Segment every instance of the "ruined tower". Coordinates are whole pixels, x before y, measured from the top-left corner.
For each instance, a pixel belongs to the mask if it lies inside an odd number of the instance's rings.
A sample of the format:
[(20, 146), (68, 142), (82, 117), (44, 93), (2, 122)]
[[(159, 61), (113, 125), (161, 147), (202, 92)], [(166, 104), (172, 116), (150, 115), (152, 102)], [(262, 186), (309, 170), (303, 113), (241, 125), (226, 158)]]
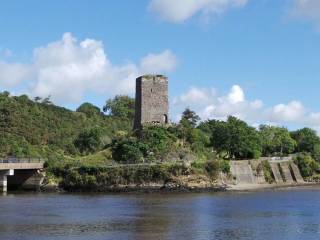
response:
[(150, 123), (159, 124), (167, 124), (169, 115), (168, 114), (169, 109), (168, 98), (168, 80), (166, 76), (160, 75), (144, 75), (136, 79), (136, 87), (135, 110), (135, 117), (134, 128), (136, 129), (141, 127), (142, 125)]

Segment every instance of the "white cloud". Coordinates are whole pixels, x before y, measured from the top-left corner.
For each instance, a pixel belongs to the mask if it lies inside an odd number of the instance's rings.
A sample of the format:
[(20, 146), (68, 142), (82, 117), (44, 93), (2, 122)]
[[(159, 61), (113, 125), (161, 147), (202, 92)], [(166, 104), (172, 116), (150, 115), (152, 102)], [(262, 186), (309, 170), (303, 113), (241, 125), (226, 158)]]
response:
[(234, 85), (231, 89), (229, 94), (228, 95), (228, 101), (233, 104), (234, 104), (245, 101), (244, 93), (241, 87), (237, 85)]
[(28, 87), (26, 91), (35, 96), (46, 96), (51, 95), (54, 102), (61, 103), (77, 103), (81, 101), (84, 94), (90, 92), (101, 94), (129, 94), (134, 93), (135, 78), (144, 73), (164, 73), (174, 70), (177, 64), (177, 58), (169, 49), (159, 54), (150, 54), (141, 59), (141, 66), (130, 62), (120, 65), (113, 65), (104, 50), (103, 42), (92, 39), (87, 39), (79, 41), (73, 37), (71, 33), (65, 33), (61, 40), (50, 43), (46, 46), (36, 48), (33, 53), (33, 58), (30, 65), (15, 63), (0, 62), (0, 84), (4, 86), (15, 86), (22, 83), (27, 83)]
[(318, 26), (320, 23), (320, 1), (318, 0), (294, 0), (293, 6), (291, 12), (292, 15), (297, 18), (304, 19), (306, 20), (315, 22)]
[(168, 72), (173, 71), (176, 67), (178, 62), (176, 56), (169, 50), (165, 50), (165, 51), (159, 54), (150, 54), (145, 57), (141, 60), (140, 67), (142, 72), (153, 73), (158, 73), (162, 71), (166, 71)]
[[(312, 127), (320, 131), (320, 113), (315, 113), (310, 111), (300, 102), (295, 100), (285, 104), (281, 103), (271, 107), (266, 107), (261, 100), (250, 101), (246, 100), (244, 90), (238, 85), (234, 85), (226, 95), (218, 95), (216, 91), (211, 93), (208, 89), (192, 87), (187, 92), (182, 94), (174, 99), (173, 103), (175, 111), (181, 111), (187, 106), (196, 111), (203, 120), (212, 119), (216, 119), (225, 120), (228, 116), (232, 115), (248, 122), (253, 126), (257, 126), (260, 124), (285, 125), (290, 125), (307, 126)], [(175, 119), (179, 120), (177, 115)]]
[(0, 61), (0, 86), (8, 87), (12, 87), (17, 85), (17, 84), (21, 83), (22, 80), (27, 78), (30, 76), (31, 72), (30, 66), (25, 65), (20, 63), (7, 63), (3, 61)]
[(301, 102), (297, 101), (292, 101), (287, 104), (279, 104), (273, 107), (270, 112), (270, 119), (276, 122), (282, 122), (280, 121), (291, 122), (297, 122), (304, 119), (305, 113), (305, 109)]
[(191, 87), (187, 93), (183, 94), (180, 96), (173, 99), (173, 103), (174, 105), (176, 104), (183, 103), (187, 105), (190, 104), (196, 104), (200, 102), (205, 104), (206, 103), (210, 103), (215, 97), (215, 90), (213, 89), (200, 89), (196, 87)]
[(233, 85), (228, 94), (224, 96), (219, 96), (215, 90), (208, 90), (208, 89), (192, 87), (185, 93), (180, 96), (175, 98), (173, 102), (174, 106), (179, 108), (180, 107), (190, 106), (191, 108), (195, 109), (202, 119), (211, 119), (209, 118), (224, 119), (230, 115), (236, 116), (240, 118), (245, 119), (250, 115), (254, 115), (254, 111), (262, 107), (262, 102), (258, 100), (250, 102), (245, 100), (245, 95), (241, 87), (237, 85)]
[(179, 23), (183, 22), (195, 15), (200, 14), (203, 16), (208, 17), (212, 15), (215, 16), (219, 15), (223, 13), (227, 10), (231, 8), (235, 8), (242, 7), (246, 4), (248, 0), (152, 0), (149, 5), (148, 8), (149, 11), (158, 15), (162, 19), (166, 21), (172, 22)]

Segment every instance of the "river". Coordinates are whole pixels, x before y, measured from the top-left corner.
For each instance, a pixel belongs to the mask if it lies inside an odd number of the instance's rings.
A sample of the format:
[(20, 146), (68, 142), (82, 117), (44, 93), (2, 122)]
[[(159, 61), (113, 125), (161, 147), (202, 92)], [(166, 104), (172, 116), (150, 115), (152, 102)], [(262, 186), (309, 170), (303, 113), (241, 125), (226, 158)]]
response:
[(280, 239), (284, 240), (303, 239), (320, 239), (320, 188), (301, 188), (295, 189), (259, 192), (239, 193), (197, 193), (161, 194), (157, 193), (149, 194), (87, 194), (9, 193), (5, 196), (0, 196), (0, 239), (7, 240), (54, 240), (67, 239), (73, 240), (142, 239), (224, 239)]

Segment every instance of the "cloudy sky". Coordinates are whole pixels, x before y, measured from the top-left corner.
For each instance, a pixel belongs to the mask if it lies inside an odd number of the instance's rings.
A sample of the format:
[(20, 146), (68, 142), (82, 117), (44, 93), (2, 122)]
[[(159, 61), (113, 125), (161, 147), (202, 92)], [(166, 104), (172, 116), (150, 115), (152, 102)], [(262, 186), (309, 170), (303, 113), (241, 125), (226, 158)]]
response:
[(134, 96), (135, 78), (141, 74), (150, 73), (166, 74), (169, 78), (170, 84), (171, 119), (176, 121), (184, 108), (188, 106), (195, 110), (203, 120), (210, 118), (224, 119), (230, 114), (247, 121), (254, 126), (264, 123), (288, 126), (291, 129), (304, 126), (310, 126), (320, 131), (320, 0), (141, 0), (137, 1), (127, 0), (108, 1), (102, 0), (61, 0), (51, 1), (31, 0), (27, 1), (9, 0), (0, 2), (0, 91), (8, 90), (15, 95), (25, 94), (45, 97), (50, 95), (54, 103), (73, 109), (88, 100), (101, 108), (106, 99), (118, 94), (127, 94)]

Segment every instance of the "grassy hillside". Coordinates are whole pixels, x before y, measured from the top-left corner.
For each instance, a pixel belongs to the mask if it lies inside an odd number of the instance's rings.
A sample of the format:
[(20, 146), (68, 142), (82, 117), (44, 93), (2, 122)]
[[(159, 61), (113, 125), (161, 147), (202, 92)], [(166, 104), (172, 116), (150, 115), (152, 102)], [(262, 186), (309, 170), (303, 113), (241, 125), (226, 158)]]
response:
[(105, 145), (111, 142), (112, 137), (118, 130), (126, 131), (130, 131), (132, 127), (131, 121), (106, 115), (100, 112), (99, 108), (87, 103), (80, 106), (77, 111), (72, 111), (62, 107), (55, 106), (47, 99), (37, 99), (37, 101), (29, 99), (27, 95), (17, 96), (10, 96), (8, 92), (0, 93), (0, 156), (15, 156), (20, 157), (24, 156), (37, 157), (46, 157), (59, 155), (62, 156), (74, 156), (87, 155), (80, 150), (75, 144), (75, 142), (81, 133), (94, 129), (98, 129), (101, 141), (95, 150), (98, 151), (104, 148)]
[(134, 99), (127, 96), (116, 96), (112, 99), (107, 100), (102, 112), (99, 108), (89, 103), (82, 104), (75, 112), (52, 104), (48, 98), (44, 99), (36, 98), (32, 100), (27, 95), (17, 96), (12, 96), (7, 92), (2, 92), (0, 96), (0, 157), (12, 156), (19, 157), (40, 157), (45, 159), (48, 172), (56, 173), (62, 170), (78, 168), (102, 168), (111, 163), (151, 163), (186, 162), (201, 166), (213, 160), (223, 162), (222, 159), (256, 159), (262, 156), (283, 156), (294, 153), (305, 152), (298, 160), (297, 164), (304, 172), (304, 178), (320, 172), (320, 139), (316, 132), (308, 127), (291, 132), (287, 128), (262, 125), (257, 130), (245, 122), (232, 116), (228, 117), (226, 121), (214, 120), (201, 121), (198, 115), (193, 111), (187, 108), (183, 113), (179, 123), (164, 126), (154, 125), (146, 125), (138, 131), (132, 131), (132, 127), (134, 115)]

